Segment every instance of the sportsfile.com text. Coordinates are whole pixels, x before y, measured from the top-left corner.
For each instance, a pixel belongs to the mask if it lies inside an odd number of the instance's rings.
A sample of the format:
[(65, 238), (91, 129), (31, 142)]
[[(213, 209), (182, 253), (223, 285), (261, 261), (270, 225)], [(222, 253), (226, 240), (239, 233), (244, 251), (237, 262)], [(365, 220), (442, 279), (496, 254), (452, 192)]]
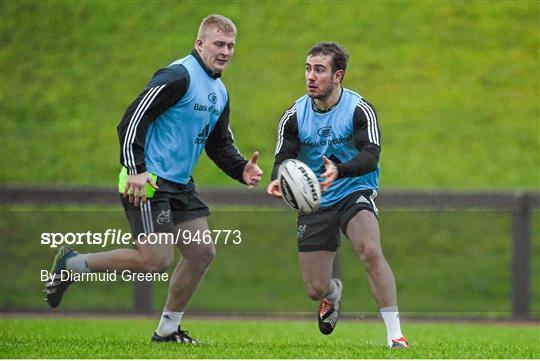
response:
[(110, 245), (154, 244), (171, 244), (175, 245), (180, 243), (187, 244), (194, 243), (201, 244), (226, 244), (239, 245), (242, 241), (242, 235), (240, 230), (223, 229), (219, 229), (191, 232), (193, 231), (178, 229), (176, 233), (166, 232), (162, 233), (140, 234), (134, 239), (131, 233), (123, 231), (119, 229), (109, 229), (104, 232), (70, 232), (66, 233), (54, 232), (45, 232), (41, 234), (41, 244), (54, 248), (63, 245), (95, 245), (104, 248)]

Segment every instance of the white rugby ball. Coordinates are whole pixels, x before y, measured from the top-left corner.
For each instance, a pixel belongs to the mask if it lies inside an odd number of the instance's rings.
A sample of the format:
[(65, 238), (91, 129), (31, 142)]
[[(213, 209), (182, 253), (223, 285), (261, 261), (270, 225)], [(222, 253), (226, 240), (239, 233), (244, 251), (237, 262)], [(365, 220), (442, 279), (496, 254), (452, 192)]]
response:
[(287, 159), (278, 167), (278, 180), (284, 201), (291, 207), (301, 213), (305, 214), (313, 212), (319, 209), (321, 196), (321, 192), (319, 182), (315, 174), (307, 165), (300, 161), (295, 159)]

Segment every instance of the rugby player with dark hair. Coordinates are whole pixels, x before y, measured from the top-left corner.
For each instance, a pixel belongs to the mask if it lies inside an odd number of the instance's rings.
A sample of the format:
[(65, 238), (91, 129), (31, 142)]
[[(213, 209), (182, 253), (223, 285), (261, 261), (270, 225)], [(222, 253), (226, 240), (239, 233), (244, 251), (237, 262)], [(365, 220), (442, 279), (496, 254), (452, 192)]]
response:
[(314, 46), (308, 53), (305, 68), (307, 94), (297, 100), (282, 116), (278, 129), (278, 136), (272, 180), (267, 189), (268, 194), (278, 197), (282, 196), (277, 177), (278, 166), (286, 159), (297, 159), (308, 165), (321, 180), (322, 199), (319, 211), (307, 214), (299, 214), (297, 222), (297, 234), (300, 266), (305, 290), (310, 299), (319, 301), (318, 321), (320, 330), (323, 334), (330, 334), (336, 327), (343, 284), (338, 278), (332, 278), (334, 257), (340, 244), (340, 230), (348, 237), (367, 272), (370, 286), (387, 329), (387, 343), (389, 348), (410, 348), (401, 332), (397, 302), (396, 284), (393, 273), (383, 255), (380, 240), (377, 208), (374, 201), (377, 194), (379, 173), (379, 157), (381, 150), (381, 139), (377, 116), (374, 107), (360, 95), (342, 86), (349, 56), (343, 47), (333, 42), (322, 42)]

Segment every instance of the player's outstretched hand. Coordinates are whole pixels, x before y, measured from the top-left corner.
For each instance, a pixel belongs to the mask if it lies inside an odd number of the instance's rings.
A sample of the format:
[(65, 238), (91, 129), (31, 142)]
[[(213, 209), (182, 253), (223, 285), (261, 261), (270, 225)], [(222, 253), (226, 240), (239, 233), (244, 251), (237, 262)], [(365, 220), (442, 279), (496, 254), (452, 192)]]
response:
[(325, 172), (321, 174), (321, 178), (326, 179), (321, 182), (320, 183), (321, 191), (324, 192), (328, 190), (328, 189), (331, 185), (337, 178), (338, 174), (338, 172), (337, 168), (334, 163), (324, 156), (322, 157), (325, 170)]
[(127, 182), (123, 194), (125, 199), (125, 197), (129, 196), (129, 202), (138, 207), (141, 198), (143, 203), (146, 203), (147, 198), (146, 191), (146, 183), (149, 183), (155, 190), (159, 189), (148, 172), (138, 174), (134, 175), (128, 175)]
[(278, 198), (280, 198), (282, 197), (282, 193), (281, 193), (278, 180), (276, 179), (269, 184), (267, 188), (267, 192), (268, 194)]
[(248, 185), (248, 190), (252, 189), (259, 183), (262, 178), (263, 173), (259, 166), (257, 165), (257, 161), (259, 156), (259, 152), (255, 151), (250, 159), (246, 165), (243, 172), (243, 178), (244, 182)]

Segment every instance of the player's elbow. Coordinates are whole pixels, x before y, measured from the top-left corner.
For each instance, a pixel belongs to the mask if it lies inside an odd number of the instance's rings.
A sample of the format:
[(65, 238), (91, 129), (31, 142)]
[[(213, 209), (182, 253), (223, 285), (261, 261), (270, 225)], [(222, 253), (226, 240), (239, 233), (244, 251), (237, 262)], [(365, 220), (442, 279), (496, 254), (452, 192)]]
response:
[(366, 159), (366, 167), (369, 173), (370, 172), (376, 170), (378, 166), (380, 155), (380, 148), (377, 146), (373, 145), (369, 145), (363, 149)]
[(380, 156), (381, 149), (379, 146), (370, 143), (362, 148), (361, 153), (364, 159), (364, 168), (368, 170), (368, 171), (372, 171), (376, 170), (378, 165)]
[(371, 172), (376, 170), (378, 165), (378, 157), (371, 156), (369, 160), (367, 168), (367, 172)]

